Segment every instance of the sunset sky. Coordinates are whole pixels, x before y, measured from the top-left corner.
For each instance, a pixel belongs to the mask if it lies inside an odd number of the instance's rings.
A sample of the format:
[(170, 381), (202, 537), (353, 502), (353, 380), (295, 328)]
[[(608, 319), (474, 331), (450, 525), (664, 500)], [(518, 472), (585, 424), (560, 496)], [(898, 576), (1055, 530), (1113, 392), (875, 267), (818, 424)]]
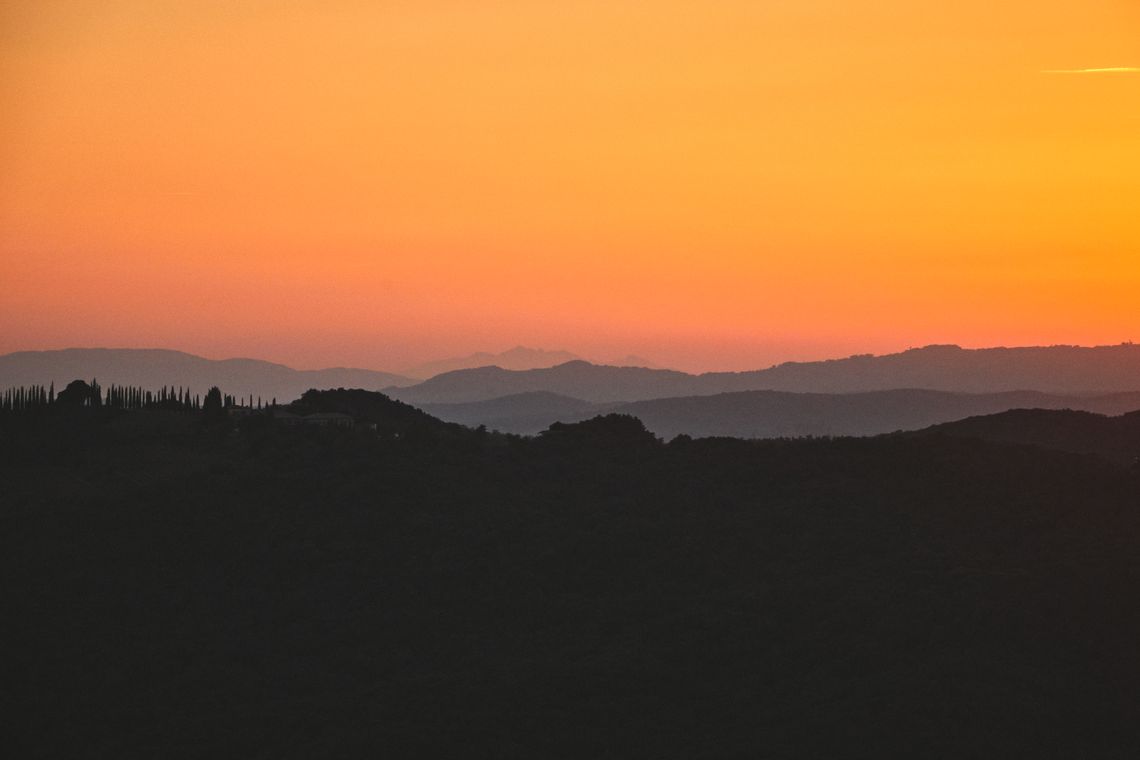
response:
[(971, 346), (1140, 341), (1140, 4), (1132, 0), (996, 0), (524, 1), (0, 0), (0, 351), (77, 346), (169, 347), (213, 357), (252, 356), (304, 367), (347, 365), (393, 370), (443, 356), (529, 344), (602, 359), (635, 353), (683, 370), (731, 369), (944, 342)]

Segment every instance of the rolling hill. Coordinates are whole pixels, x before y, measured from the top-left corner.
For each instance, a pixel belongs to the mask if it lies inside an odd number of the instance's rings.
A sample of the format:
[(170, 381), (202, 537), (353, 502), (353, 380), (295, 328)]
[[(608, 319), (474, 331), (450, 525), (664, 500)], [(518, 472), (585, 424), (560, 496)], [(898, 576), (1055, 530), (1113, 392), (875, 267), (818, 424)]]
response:
[(1140, 412), (1112, 416), (1072, 410), (1017, 409), (998, 414), (974, 417), (934, 426), (912, 434), (916, 436), (938, 435), (959, 438), (970, 438), (995, 443), (1032, 446), (1071, 453), (1096, 455), (1119, 464), (1132, 464), (1140, 462)]
[(843, 394), (827, 394), (754, 391), (648, 400), (639, 402), (600, 404), (544, 392), (526, 393), (464, 404), (425, 404), (421, 408), (439, 418), (473, 427), (480, 425), (505, 432), (534, 435), (555, 422), (572, 422), (611, 412), (635, 416), (657, 435), (669, 438), (683, 433), (695, 437), (722, 436), (753, 438), (817, 436), (865, 436), (904, 430), (916, 430), (940, 423), (1021, 408), (1072, 409), (1115, 415), (1140, 409), (1140, 392), (1078, 397), (1027, 391), (990, 394), (964, 394), (912, 389)]
[(10, 720), (5, 743), (13, 757), (292, 757), (779, 758), (927, 757), (1129, 758), (1139, 744), (1140, 638), (1138, 474), (1094, 457), (944, 434), (782, 441), (656, 439), (631, 417), (614, 415), (558, 427), (535, 439), (459, 433), (375, 394), (348, 391), (307, 396), (312, 408), (343, 409), (423, 435), (386, 436), (345, 429), (256, 424), (257, 416), (206, 427), (198, 415), (164, 411), (77, 408), (60, 414), (0, 414), (0, 507), (5, 539), (0, 566)]

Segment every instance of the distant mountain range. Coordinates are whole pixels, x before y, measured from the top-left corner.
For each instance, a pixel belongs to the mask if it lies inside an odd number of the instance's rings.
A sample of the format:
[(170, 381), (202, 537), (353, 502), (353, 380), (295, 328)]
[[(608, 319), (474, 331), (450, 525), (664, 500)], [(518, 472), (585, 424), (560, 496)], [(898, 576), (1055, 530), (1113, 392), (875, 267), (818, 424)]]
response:
[[(519, 371), (548, 368), (583, 358), (567, 351), (532, 348), (518, 346), (500, 353), (477, 352), (466, 356), (449, 358), (425, 363), (405, 370), (404, 375), (421, 380), (454, 371), (487, 367), (497, 367), (508, 370)], [(648, 359), (637, 355), (630, 354), (621, 357), (596, 363), (609, 366), (622, 367), (639, 367), (655, 369), (661, 368)]]
[(659, 398), (699, 396), (754, 390), (824, 393), (849, 393), (910, 388), (966, 393), (999, 393), (1024, 389), (1064, 395), (1104, 394), (1140, 390), (1140, 345), (1124, 344), (1114, 346), (1086, 347), (1063, 346), (1015, 348), (966, 349), (955, 346), (930, 346), (882, 356), (863, 355), (818, 362), (790, 362), (762, 370), (694, 375), (672, 370), (602, 366), (579, 360), (548, 368), (520, 371), (489, 367), (444, 373), (411, 387), (389, 389), (394, 397), (416, 405), (483, 401), (523, 393), (546, 392), (597, 403), (629, 402)]
[(425, 363), (406, 370), (404, 374), (410, 377), (421, 379), (430, 378), (443, 373), (460, 370), (491, 366), (495, 366), (505, 369), (519, 371), (550, 367), (579, 359), (577, 355), (564, 351), (551, 351), (519, 346), (497, 354), (479, 352), (466, 356), (449, 358)]
[(58, 391), (75, 379), (96, 380), (105, 387), (111, 384), (140, 386), (150, 390), (170, 385), (188, 387), (193, 392), (203, 394), (214, 385), (239, 398), (259, 395), (266, 403), (274, 397), (283, 403), (296, 399), (308, 389), (357, 388), (372, 390), (415, 383), (413, 379), (394, 374), (363, 369), (335, 368), (316, 370), (296, 370), (283, 365), (252, 359), (212, 360), (177, 351), (158, 349), (67, 349), (52, 351), (27, 351), (0, 356), (0, 388), (54, 383)]
[[(295, 370), (284, 365), (250, 359), (211, 360), (172, 350), (78, 349), (16, 353), (0, 356), (0, 387), (56, 383), (57, 390), (76, 378), (156, 389), (165, 385), (183, 386), (201, 394), (214, 384), (233, 396), (292, 401), (308, 389), (353, 388), (380, 391), (451, 421), (529, 434), (544, 429), (553, 421), (571, 421), (614, 410), (635, 415), (659, 435), (687, 434), (756, 437), (812, 435), (864, 435), (908, 429), (1020, 407), (1069, 408), (1114, 414), (1140, 408), (1133, 391), (1140, 391), (1140, 346), (1125, 344), (1115, 346), (964, 349), (954, 346), (931, 346), (883, 356), (859, 356), (819, 362), (788, 363), (757, 371), (690, 374), (673, 370), (597, 365), (577, 359), (549, 367), (521, 370), (490, 366), (445, 372), (422, 382), (401, 375), (362, 369)], [(519, 347), (497, 355), (472, 355), (472, 361), (529, 362), (557, 359), (565, 353)]]
[(698, 437), (722, 436), (744, 438), (823, 436), (863, 436), (924, 428), (936, 424), (1015, 409), (1072, 409), (1111, 415), (1140, 410), (1140, 392), (1087, 396), (1068, 396), (1029, 391), (988, 394), (966, 394), (914, 389), (842, 394), (793, 393), (777, 391), (751, 391), (617, 403), (594, 403), (546, 392), (525, 393), (490, 400), (458, 404), (424, 404), (421, 409), (441, 419), (473, 427), (483, 425), (497, 431), (534, 435), (556, 422), (577, 422), (600, 414), (617, 413), (635, 416), (657, 435), (667, 438), (682, 434)]

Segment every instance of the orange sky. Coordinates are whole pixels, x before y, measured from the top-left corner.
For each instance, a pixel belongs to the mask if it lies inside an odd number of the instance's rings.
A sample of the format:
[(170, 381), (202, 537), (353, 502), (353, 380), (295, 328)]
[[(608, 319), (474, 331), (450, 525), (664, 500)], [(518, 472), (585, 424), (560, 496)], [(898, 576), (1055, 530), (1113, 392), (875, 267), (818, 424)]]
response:
[(1140, 66), (1140, 5), (1132, 0), (958, 0), (579, 1), (531, 2), (500, 0), (314, 1), (0, 1), (0, 351), (94, 345), (174, 347), (213, 357), (248, 355), (301, 366), (350, 365), (396, 370), (429, 358), (527, 343), (601, 358), (636, 353), (685, 369), (721, 369), (925, 344), (1117, 343), (1140, 334), (1140, 72), (1054, 73), (1058, 70)]

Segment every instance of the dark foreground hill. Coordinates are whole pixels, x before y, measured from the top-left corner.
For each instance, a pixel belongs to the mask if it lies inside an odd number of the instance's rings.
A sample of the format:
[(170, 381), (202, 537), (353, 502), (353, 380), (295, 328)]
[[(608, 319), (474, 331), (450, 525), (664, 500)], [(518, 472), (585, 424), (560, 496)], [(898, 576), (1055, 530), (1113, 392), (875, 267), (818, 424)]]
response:
[(823, 393), (847, 393), (912, 388), (967, 393), (994, 393), (1027, 390), (1066, 395), (1082, 395), (1140, 391), (1140, 345), (1125, 344), (1116, 346), (1086, 347), (1065, 346), (1010, 348), (964, 349), (954, 346), (931, 346), (883, 356), (864, 355), (819, 362), (792, 362), (757, 371), (708, 373), (697, 376), (671, 370), (601, 366), (578, 360), (554, 367), (517, 372), (491, 367), (445, 373), (414, 386), (391, 391), (394, 396), (416, 405), (481, 401), (521, 393), (546, 392), (599, 403), (625, 402), (660, 398), (707, 395), (754, 390)]
[[(440, 420), (414, 407), (392, 399), (381, 393), (355, 389), (340, 388), (327, 390), (309, 389), (297, 400), (286, 406), (281, 410), (304, 417), (316, 414), (343, 414), (351, 416), (355, 422), (366, 423), (372, 426), (366, 430), (383, 437), (406, 437), (411, 436), (426, 440), (469, 438), (473, 433), (461, 425)], [(260, 424), (267, 424), (273, 415), (271, 411)]]
[[(1139, 743), (1140, 637), (1140, 484), (1132, 471), (1098, 458), (942, 435), (820, 441), (657, 440), (630, 417), (559, 426), (535, 440), (467, 432), (394, 438), (351, 429), (222, 422), (207, 427), (193, 414), (79, 409), (69, 416), (0, 418), (2, 673), (12, 757), (969, 757), (1132, 758)], [(405, 412), (371, 398), (379, 419)]]
[(298, 370), (279, 364), (253, 359), (211, 360), (178, 351), (158, 349), (67, 349), (52, 351), (25, 351), (0, 356), (0, 390), (11, 387), (54, 384), (58, 390), (76, 378), (97, 379), (102, 386), (120, 385), (155, 390), (168, 386), (185, 387), (198, 394), (204, 394), (212, 385), (224, 388), (228, 394), (244, 399), (252, 394), (267, 403), (275, 397), (283, 403), (295, 399), (309, 388), (357, 387), (372, 390), (411, 384), (416, 381), (399, 375), (362, 369), (336, 368), (316, 370)]
[(575, 422), (603, 413), (621, 413), (638, 417), (655, 433), (668, 439), (680, 434), (701, 437), (722, 436), (748, 438), (823, 436), (867, 436), (902, 430), (913, 430), (964, 418), (1021, 408), (1072, 409), (1115, 415), (1140, 409), (1140, 392), (1089, 396), (1065, 396), (1028, 391), (987, 394), (966, 394), (910, 389), (847, 394), (820, 394), (755, 391), (618, 403), (598, 404), (549, 393), (536, 392), (462, 404), (425, 404), (424, 410), (439, 418), (474, 427), (482, 424), (493, 430), (522, 434), (536, 434), (555, 422)]
[(1078, 411), (1062, 410), (1019, 409), (999, 414), (971, 418), (932, 427), (914, 434), (920, 436), (938, 435), (977, 439), (992, 442), (1033, 446), (1061, 451), (1093, 455), (1125, 465), (1140, 464), (1140, 411), (1113, 417)]

